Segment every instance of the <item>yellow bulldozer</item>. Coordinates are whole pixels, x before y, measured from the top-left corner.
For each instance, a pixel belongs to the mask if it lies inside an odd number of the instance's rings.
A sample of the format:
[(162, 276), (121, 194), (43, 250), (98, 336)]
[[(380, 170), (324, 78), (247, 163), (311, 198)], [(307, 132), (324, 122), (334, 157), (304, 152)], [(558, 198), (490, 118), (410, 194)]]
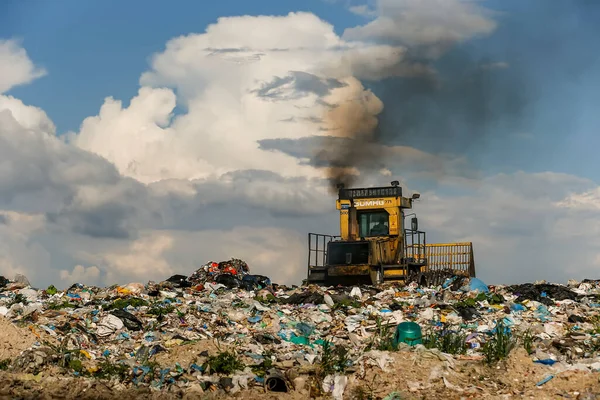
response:
[[(421, 197), (417, 192), (410, 197), (404, 197), (398, 181), (393, 181), (389, 187), (357, 188), (349, 188), (339, 185), (336, 206), (340, 213), (340, 235), (331, 235), (308, 233), (308, 274), (304, 284), (332, 285), (377, 284), (388, 282), (417, 283), (424, 286), (440, 285), (449, 277), (456, 275), (475, 277), (475, 271), (472, 242), (430, 244), (426, 242), (426, 233), (419, 230), (417, 217), (415, 213), (405, 214), (405, 210), (411, 210), (415, 201)], [(410, 227), (405, 227), (405, 220), (410, 217)]]

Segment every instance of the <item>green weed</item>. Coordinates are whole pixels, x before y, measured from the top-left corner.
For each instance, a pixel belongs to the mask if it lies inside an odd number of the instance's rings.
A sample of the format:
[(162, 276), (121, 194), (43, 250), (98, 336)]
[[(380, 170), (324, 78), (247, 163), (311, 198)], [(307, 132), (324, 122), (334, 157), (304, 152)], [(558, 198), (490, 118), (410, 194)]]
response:
[(507, 329), (502, 321), (496, 323), (496, 332), (484, 345), (482, 350), (484, 354), (486, 363), (490, 365), (494, 364), (501, 360), (507, 358), (510, 352), (515, 346), (516, 342), (509, 329)]
[(205, 368), (211, 373), (231, 374), (236, 371), (241, 370), (245, 368), (244, 364), (240, 361), (235, 353), (227, 351), (221, 351), (215, 356), (210, 356), (205, 364)]
[(373, 349), (384, 351), (392, 351), (396, 350), (394, 343), (395, 325), (384, 324), (381, 318), (377, 316), (376, 321), (376, 330), (372, 337), (370, 342), (367, 346), (366, 351)]
[(77, 308), (79, 307), (75, 304), (71, 303), (67, 300), (63, 300), (62, 302), (54, 302), (46, 304), (46, 309), (51, 310), (59, 310), (65, 308)]
[(104, 379), (109, 379), (113, 377), (117, 377), (120, 381), (124, 381), (128, 379), (131, 375), (131, 369), (128, 365), (119, 363), (112, 363), (108, 360), (103, 360), (98, 366), (98, 370), (92, 374), (95, 378)]
[(263, 377), (265, 376), (267, 371), (273, 367), (273, 363), (271, 357), (273, 353), (269, 351), (265, 351), (263, 355), (263, 361), (259, 364), (252, 367), (253, 374), (254, 372), (258, 377)]
[(161, 322), (163, 321), (165, 316), (169, 314), (175, 310), (175, 308), (173, 305), (161, 303), (162, 302), (156, 302), (152, 304), (147, 312), (147, 314), (156, 316), (158, 321)]
[(323, 344), (321, 359), (319, 366), (320, 373), (322, 377), (336, 373), (344, 373), (348, 367), (349, 361), (350, 361), (348, 348), (340, 345), (334, 347), (331, 342), (326, 340)]
[(128, 308), (126, 307), (130, 306), (136, 308), (144, 306), (148, 306), (149, 303), (144, 299), (133, 297), (124, 299), (122, 298), (117, 299), (112, 303), (108, 305), (103, 305), (103, 309), (107, 311), (111, 310)]
[(466, 340), (466, 334), (459, 331), (457, 332), (452, 330), (445, 326), (442, 330), (431, 330), (423, 337), (423, 345), (427, 348), (437, 348), (442, 352), (455, 355), (466, 354), (467, 349)]
[(528, 330), (524, 332), (522, 338), (523, 346), (526, 351), (529, 355), (533, 353), (533, 335), (532, 335), (530, 330), (528, 328)]
[(350, 308), (357, 308), (361, 307), (361, 303), (353, 299), (352, 299), (346, 298), (348, 299), (343, 299), (339, 302), (335, 303), (332, 309), (333, 311), (340, 310), (344, 310)]
[(270, 293), (268, 293), (265, 297), (259, 296), (258, 295), (254, 297), (254, 299), (262, 304), (267, 305), (275, 303), (279, 302), (278, 301), (278, 300), (275, 296)]
[(353, 400), (374, 400), (377, 398), (374, 393), (375, 391), (375, 381), (378, 375), (374, 375), (372, 381), (363, 385), (356, 386), (350, 394), (350, 398)]
[(23, 294), (16, 294), (14, 298), (8, 303), (7, 307), (9, 308), (13, 305), (15, 304), (22, 303), (23, 305), (27, 305), (28, 303), (27, 299), (26, 298)]
[(0, 362), (0, 370), (3, 370), (1, 371), (7, 370), (10, 366), (12, 362), (11, 359), (5, 359), (1, 361)]

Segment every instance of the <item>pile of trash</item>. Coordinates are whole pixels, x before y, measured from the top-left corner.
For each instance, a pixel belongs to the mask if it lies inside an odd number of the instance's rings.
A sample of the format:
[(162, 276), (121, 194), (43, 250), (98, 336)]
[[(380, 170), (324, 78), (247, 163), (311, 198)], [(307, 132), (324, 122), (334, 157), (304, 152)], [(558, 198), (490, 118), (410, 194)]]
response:
[[(482, 368), (492, 368), (518, 352), (537, 368), (545, 368), (544, 375), (533, 387), (548, 385), (559, 375), (575, 371), (592, 374), (600, 371), (600, 281), (588, 280), (561, 285), (540, 282), (508, 286), (488, 286), (477, 278), (451, 277), (439, 288), (420, 287), (416, 284), (349, 287), (287, 286), (274, 284), (265, 276), (252, 274), (244, 260), (233, 260), (207, 263), (189, 276), (175, 275), (161, 282), (133, 283), (102, 288), (75, 284), (62, 292), (53, 286), (36, 290), (22, 274), (11, 281), (0, 276), (0, 316), (33, 337), (32, 342), (25, 350), (0, 361), (0, 371), (37, 377), (50, 373), (85, 380), (105, 379), (118, 389), (144, 387), (154, 390), (214, 391), (229, 394), (247, 390), (274, 392), (299, 391), (311, 396), (330, 395), (337, 399), (349, 398), (349, 387), (381, 373), (391, 373), (398, 385), (398, 374), (407, 374), (403, 389), (409, 393), (434, 388), (433, 382), (458, 393), (481, 393), (483, 383), (461, 378), (455, 365), (460, 362), (475, 363)], [(412, 365), (399, 366), (408, 356), (396, 357), (400, 354), (411, 354), (413, 366), (416, 360), (434, 359), (445, 367), (443, 371), (433, 367), (425, 372), (426, 380), (411, 375)], [(394, 399), (395, 394), (391, 389), (386, 398)], [(503, 390), (494, 382), (495, 392)]]

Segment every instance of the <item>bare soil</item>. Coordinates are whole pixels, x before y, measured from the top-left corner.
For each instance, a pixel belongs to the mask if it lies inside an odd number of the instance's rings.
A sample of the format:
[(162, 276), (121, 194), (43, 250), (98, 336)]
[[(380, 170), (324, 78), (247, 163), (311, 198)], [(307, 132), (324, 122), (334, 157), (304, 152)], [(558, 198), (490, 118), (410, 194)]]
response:
[[(393, 392), (398, 392), (402, 399), (600, 399), (600, 374), (576, 371), (569, 371), (557, 374), (553, 379), (540, 386), (535, 385), (550, 374), (550, 368), (533, 362), (521, 348), (513, 352), (508, 360), (493, 368), (488, 367), (479, 360), (456, 360), (453, 366), (437, 359), (425, 358), (409, 352), (393, 353), (394, 363), (388, 366), (387, 373), (374, 366), (367, 366), (362, 372), (359, 366), (357, 373), (350, 376), (343, 399), (381, 399)], [(304, 388), (286, 393), (266, 393), (262, 387), (255, 387), (233, 394), (214, 392), (203, 392), (198, 383), (186, 388), (173, 387), (163, 391), (147, 388), (130, 388), (110, 382), (71, 377), (61, 377), (46, 375), (16, 374), (0, 372), (0, 397), (48, 399), (114, 399), (118, 398), (137, 399), (221, 399), (229, 398), (298, 400), (309, 398), (331, 398), (317, 390), (318, 386), (311, 375), (302, 376), (306, 381)], [(213, 350), (209, 341), (191, 345), (175, 347), (169, 354), (163, 353), (157, 361), (167, 364), (177, 361), (183, 364), (204, 350)]]

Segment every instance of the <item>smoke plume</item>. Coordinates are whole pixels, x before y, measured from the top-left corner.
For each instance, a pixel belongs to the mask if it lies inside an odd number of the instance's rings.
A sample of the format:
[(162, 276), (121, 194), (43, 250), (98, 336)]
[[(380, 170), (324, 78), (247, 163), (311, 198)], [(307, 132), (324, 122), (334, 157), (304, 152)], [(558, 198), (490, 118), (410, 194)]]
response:
[[(371, 60), (370, 71), (372, 75), (388, 76), (385, 80), (371, 82), (367, 88), (356, 78), (345, 78), (346, 87), (333, 90), (327, 101), (328, 107), (323, 116), (323, 128), (326, 132), (316, 156), (319, 165), (324, 167), (332, 190), (339, 184), (350, 186), (356, 183), (361, 174), (377, 171), (393, 166), (396, 160), (386, 158), (385, 146), (398, 145), (415, 147), (434, 154), (463, 153), (478, 146), (485, 153), (485, 146), (494, 144), (494, 136), (525, 128), (527, 106), (533, 94), (529, 82), (517, 66), (509, 65), (501, 58), (486, 59), (472, 54), (466, 42), (469, 37), (491, 33), (496, 25), (481, 15), (481, 9), (464, 9), (462, 3), (450, 1), (458, 10), (444, 27), (438, 29), (432, 25), (433, 35), (419, 35), (428, 31), (427, 26), (435, 23), (441, 15), (434, 15), (435, 9), (416, 2), (404, 1), (411, 4), (413, 18), (423, 18), (423, 25), (410, 21), (415, 30), (408, 32), (405, 23), (406, 13), (397, 12), (397, 24), (388, 23), (393, 16), (381, 17), (365, 27), (351, 32), (352, 36), (369, 35), (369, 39), (396, 40), (396, 45), (404, 47), (403, 55), (395, 67), (385, 63), (378, 68), (378, 59)], [(412, 71), (411, 75), (400, 73), (390, 76), (389, 71)]]
[(362, 84), (355, 78), (344, 79), (345, 86), (335, 91), (326, 101), (334, 101), (335, 103), (329, 104), (323, 117), (323, 128), (330, 135), (322, 138), (322, 145), (315, 157), (317, 163), (326, 166), (327, 175), (332, 189), (336, 188), (338, 184), (352, 185), (358, 173), (356, 168), (368, 163), (372, 154), (367, 149), (369, 145), (376, 142), (375, 135), (378, 124), (378, 116), (383, 110), (383, 102), (369, 90), (365, 90)]

